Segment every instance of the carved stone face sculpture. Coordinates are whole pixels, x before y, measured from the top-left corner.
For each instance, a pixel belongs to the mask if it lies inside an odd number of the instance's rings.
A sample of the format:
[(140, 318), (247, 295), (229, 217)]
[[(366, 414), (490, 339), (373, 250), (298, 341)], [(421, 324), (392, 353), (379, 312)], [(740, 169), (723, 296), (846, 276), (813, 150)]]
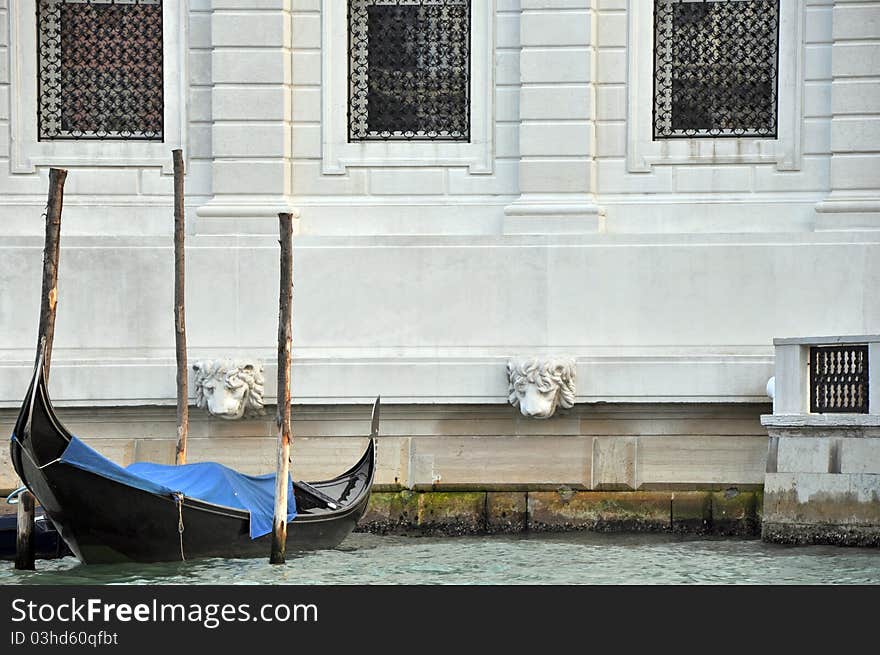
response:
[(519, 407), (522, 414), (527, 417), (545, 419), (554, 415), (557, 407), (570, 408), (574, 405), (576, 396), (575, 387), (575, 362), (570, 359), (545, 359), (520, 357), (509, 360), (508, 365), (509, 391), (509, 401), (515, 407)]
[(195, 378), (196, 406), (205, 409), (213, 416), (226, 419), (238, 419), (244, 416), (264, 415), (263, 402), (264, 378), (262, 361), (240, 361), (228, 359), (219, 360), (200, 360), (194, 364)]

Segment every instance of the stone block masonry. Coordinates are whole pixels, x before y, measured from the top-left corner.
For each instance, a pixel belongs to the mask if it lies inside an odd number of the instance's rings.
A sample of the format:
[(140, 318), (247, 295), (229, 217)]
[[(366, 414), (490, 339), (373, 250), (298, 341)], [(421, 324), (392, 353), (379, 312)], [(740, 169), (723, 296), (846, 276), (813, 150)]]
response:
[[(380, 533), (409, 534), (516, 534), (531, 531), (615, 530), (747, 535), (758, 535), (760, 498), (768, 440), (757, 420), (763, 405), (669, 406), (610, 404), (578, 405), (544, 421), (526, 419), (510, 405), (413, 408), (389, 403), (382, 411), (375, 483), (370, 508), (359, 529)], [(59, 408), (61, 420), (71, 431), (86, 438), (93, 447), (123, 466), (136, 461), (174, 462), (175, 408), (169, 407)], [(370, 423), (364, 407), (343, 406), (294, 408), (293, 476), (303, 480), (324, 480), (339, 474), (363, 452)], [(218, 461), (250, 475), (271, 471), (275, 463), (274, 410), (268, 406), (266, 416), (224, 422), (199, 411), (191, 414), (188, 448), (189, 461)], [(0, 450), (0, 492), (18, 486), (6, 450)], [(0, 409), (0, 433), (10, 434), (17, 411)]]
[(877, 155), (880, 150), (880, 117), (878, 99), (880, 76), (880, 14), (875, 3), (836, 0), (832, 5), (831, 64), (830, 132), (831, 162), (830, 178), (831, 194), (817, 206), (817, 229), (851, 229), (863, 227), (876, 227), (880, 213), (877, 179), (880, 174)]
[(374, 492), (367, 512), (358, 525), (357, 531), (385, 534), (448, 535), (484, 534), (517, 534), (527, 532), (555, 532), (585, 530), (608, 532), (657, 532), (754, 537), (760, 534), (762, 492), (730, 488), (722, 492), (700, 491), (678, 492), (609, 492), (575, 491), (564, 487), (553, 491), (509, 492), (483, 491), (396, 491)]
[[(880, 335), (850, 336), (776, 339), (776, 395), (773, 414), (761, 417), (770, 437), (764, 488), (762, 538), (766, 541), (794, 544), (826, 544), (860, 546), (880, 546), (880, 400), (876, 384), (876, 373), (880, 359)], [(850, 382), (845, 384), (861, 386), (867, 395), (864, 413), (822, 407), (813, 407), (810, 396), (826, 394), (832, 406), (845, 396), (840, 382), (824, 382), (813, 379), (809, 366), (820, 366), (810, 353), (811, 346), (835, 343), (839, 347), (854, 344), (868, 344), (867, 370), (858, 372), (864, 382)]]
[[(762, 485), (768, 444), (756, 417), (765, 405), (689, 408), (616, 405), (591, 408), (579, 405), (545, 421), (527, 419), (509, 405), (486, 407), (457, 406), (413, 409), (389, 404), (383, 408), (374, 491), (531, 492), (567, 488), (577, 491), (722, 491), (730, 487), (754, 490)], [(173, 462), (176, 424), (173, 406), (158, 408), (59, 408), (60, 418), (71, 431), (122, 466), (137, 461)], [(294, 411), (294, 473), (298, 480), (330, 479), (357, 460), (366, 444), (367, 418), (361, 407), (297, 407)], [(216, 461), (252, 475), (271, 471), (275, 460), (273, 408), (268, 405), (266, 416), (232, 421), (217, 420), (200, 411), (191, 414), (188, 447), (191, 461)], [(6, 452), (0, 450), (0, 490), (19, 486)], [(11, 434), (17, 411), (0, 409), (0, 433)]]

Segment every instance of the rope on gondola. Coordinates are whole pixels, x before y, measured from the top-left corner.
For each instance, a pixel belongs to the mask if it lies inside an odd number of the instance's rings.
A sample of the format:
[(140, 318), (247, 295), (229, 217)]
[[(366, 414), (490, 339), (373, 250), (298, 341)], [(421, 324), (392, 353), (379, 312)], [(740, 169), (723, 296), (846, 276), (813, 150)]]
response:
[(24, 454), (36, 469), (41, 470), (54, 464), (62, 461), (60, 456), (54, 459), (41, 465), (38, 464), (28, 451), (17, 438), (14, 433), (11, 438), (11, 441), (19, 444), (20, 448), (20, 452)]
[(185, 561), (183, 538), (183, 534), (185, 529), (183, 521), (182, 510), (184, 495), (180, 491), (174, 494), (177, 503), (178, 511), (178, 530), (180, 546), (181, 561)]

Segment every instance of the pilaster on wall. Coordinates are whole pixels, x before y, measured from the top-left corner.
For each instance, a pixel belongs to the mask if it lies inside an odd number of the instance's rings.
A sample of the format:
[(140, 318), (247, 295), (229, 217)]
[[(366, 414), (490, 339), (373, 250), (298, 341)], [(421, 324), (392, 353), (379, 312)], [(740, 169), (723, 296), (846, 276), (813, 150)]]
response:
[(598, 232), (604, 230), (604, 212), (595, 204), (595, 97), (597, 30), (595, 0), (522, 0), (520, 24), (521, 53), (520, 58), (520, 197), (505, 209), (504, 232), (510, 234), (574, 233)]
[(205, 231), (223, 230), (227, 223), (237, 232), (250, 232), (276, 229), (274, 219), (278, 212), (298, 213), (290, 201), (292, 154), (291, 98), (292, 94), (292, 25), (291, 0), (212, 0), (212, 118), (213, 172), (212, 199), (196, 211)]
[(831, 162), (831, 193), (817, 208), (816, 230), (880, 229), (880, 112), (880, 10), (874, 2), (859, 2), (851, 0), (835, 0), (833, 7)]

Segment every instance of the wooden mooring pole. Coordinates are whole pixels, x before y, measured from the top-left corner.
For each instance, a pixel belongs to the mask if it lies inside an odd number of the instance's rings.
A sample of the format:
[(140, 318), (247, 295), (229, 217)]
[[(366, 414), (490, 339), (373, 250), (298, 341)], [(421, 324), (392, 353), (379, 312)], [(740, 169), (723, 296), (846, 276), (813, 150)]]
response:
[(58, 295), (57, 282), (60, 248), (60, 233), (64, 186), (67, 174), (67, 170), (52, 168), (50, 170), (46, 218), (40, 314), (37, 345), (37, 358), (41, 346), (44, 347), (43, 365), (46, 377), (49, 376)]
[(17, 531), (16, 548), (15, 569), (22, 570), (35, 570), (35, 500), (30, 491), (24, 491), (19, 495), (17, 511)]
[(184, 248), (185, 230), (184, 195), (184, 164), (182, 150), (176, 148), (173, 152), (174, 192), (174, 245), (175, 267), (175, 286), (174, 295), (177, 377), (177, 430), (178, 440), (176, 448), (175, 463), (179, 465), (186, 464), (186, 451), (188, 431), (188, 398), (185, 305), (185, 252)]
[[(43, 370), (47, 381), (49, 376), (58, 296), (57, 283), (60, 249), (60, 232), (63, 203), (63, 192), (67, 171), (63, 169), (50, 168), (45, 233), (40, 313), (37, 348), (37, 362), (42, 349), (43, 355)], [(20, 493), (17, 511), (17, 524), (15, 568), (21, 570), (33, 570), (35, 566), (35, 498), (29, 490)]]
[(279, 302), (277, 412), (276, 419), (278, 434), (278, 446), (272, 543), (270, 557), (270, 564), (283, 564), (285, 560), (288, 506), (288, 488), (291, 436), (291, 409), (290, 405), (292, 332), (291, 317), (292, 289), (292, 215), (288, 213), (279, 213), (280, 248), (280, 287)]

